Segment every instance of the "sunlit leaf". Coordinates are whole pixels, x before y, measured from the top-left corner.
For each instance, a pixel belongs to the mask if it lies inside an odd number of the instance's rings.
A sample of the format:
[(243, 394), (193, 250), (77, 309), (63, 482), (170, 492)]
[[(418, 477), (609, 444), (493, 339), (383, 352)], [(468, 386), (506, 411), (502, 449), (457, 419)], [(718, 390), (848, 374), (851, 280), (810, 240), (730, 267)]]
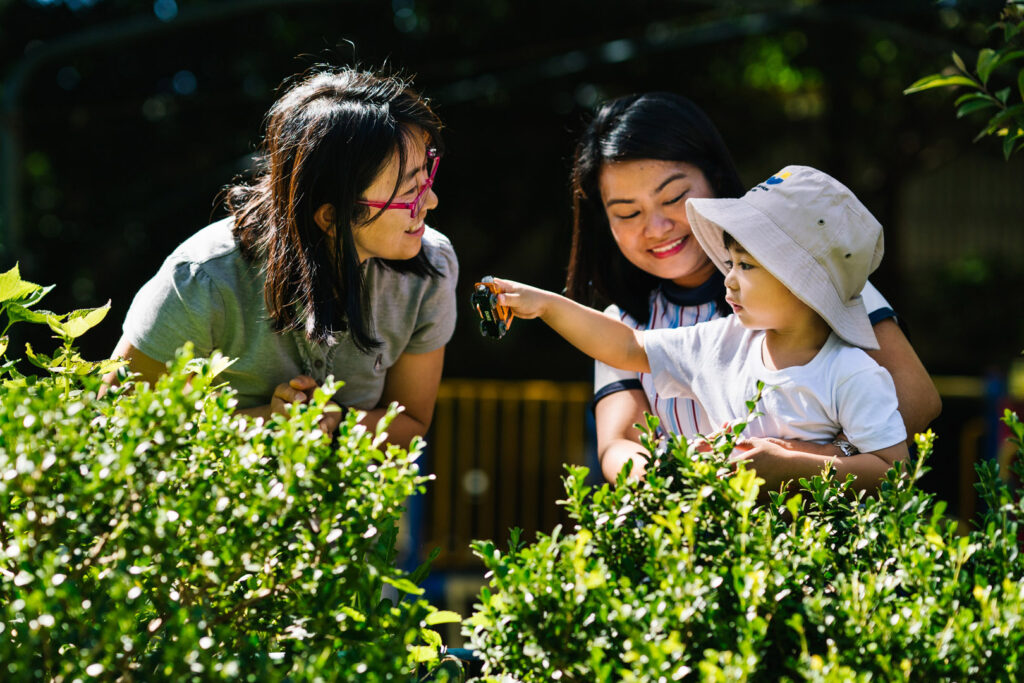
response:
[(111, 304), (109, 300), (104, 306), (91, 309), (82, 309), (74, 311), (68, 314), (64, 321), (48, 321), (51, 328), (64, 339), (76, 339), (103, 320), (109, 311)]
[(26, 298), (38, 290), (42, 289), (41, 286), (21, 279), (19, 267), (17, 264), (12, 268), (4, 273), (0, 273), (0, 302), (11, 301), (18, 301)]
[(421, 663), (431, 661), (438, 658), (438, 650), (428, 646), (410, 646), (410, 652), (417, 663)]
[(236, 359), (230, 358), (222, 354), (218, 351), (215, 351), (210, 359), (209, 366), (209, 372), (211, 377), (216, 377), (234, 363)]
[(414, 595), (422, 595), (425, 590), (417, 586), (408, 580), (403, 578), (396, 578), (386, 576), (381, 577), (384, 582), (403, 592)]
[(953, 51), (952, 54), (952, 59), (959, 70), (964, 73), (967, 73), (967, 69), (962, 59), (957, 52)]
[(59, 322), (60, 316), (51, 312), (43, 310), (31, 310), (20, 304), (14, 303), (9, 303), (6, 309), (6, 312), (10, 322), (27, 322), (45, 324), (49, 325), (54, 321)]
[(453, 611), (439, 610), (426, 615), (425, 622), (428, 626), (447, 623), (456, 623), (461, 621), (462, 617), (457, 613)]
[(35, 366), (46, 369), (50, 369), (53, 364), (53, 360), (48, 356), (34, 351), (30, 344), (26, 343), (25, 354), (28, 360)]
[(920, 79), (902, 92), (905, 94), (910, 94), (936, 88), (950, 86), (965, 86), (978, 87), (978, 83), (969, 77), (958, 75), (947, 76), (939, 74), (934, 74)]

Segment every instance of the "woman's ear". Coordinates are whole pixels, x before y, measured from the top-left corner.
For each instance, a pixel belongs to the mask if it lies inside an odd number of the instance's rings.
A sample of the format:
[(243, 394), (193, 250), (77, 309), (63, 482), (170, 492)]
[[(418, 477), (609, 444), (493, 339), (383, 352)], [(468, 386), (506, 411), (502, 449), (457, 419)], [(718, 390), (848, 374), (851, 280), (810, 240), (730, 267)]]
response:
[(332, 204), (326, 203), (318, 208), (314, 214), (314, 220), (319, 228), (329, 235), (334, 234), (335, 222), (335, 210)]

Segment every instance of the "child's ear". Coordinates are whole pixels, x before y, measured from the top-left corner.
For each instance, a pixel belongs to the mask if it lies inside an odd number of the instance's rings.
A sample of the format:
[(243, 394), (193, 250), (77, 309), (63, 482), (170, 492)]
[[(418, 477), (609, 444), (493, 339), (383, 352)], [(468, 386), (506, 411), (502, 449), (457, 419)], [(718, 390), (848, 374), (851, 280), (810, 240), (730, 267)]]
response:
[(326, 203), (318, 208), (314, 214), (314, 220), (319, 228), (329, 235), (333, 235), (335, 224), (335, 210), (332, 204)]

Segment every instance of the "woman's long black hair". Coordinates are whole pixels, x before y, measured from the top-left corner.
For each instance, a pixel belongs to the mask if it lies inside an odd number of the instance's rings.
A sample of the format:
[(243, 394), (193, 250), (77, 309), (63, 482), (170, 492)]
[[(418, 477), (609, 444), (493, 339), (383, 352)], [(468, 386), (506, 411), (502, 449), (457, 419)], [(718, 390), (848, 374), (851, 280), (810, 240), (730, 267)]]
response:
[[(402, 176), (406, 167), (407, 145), (425, 134), (429, 145), (443, 152), (439, 120), (424, 99), (414, 92), (403, 78), (347, 68), (317, 66), (289, 85), (267, 114), (258, 173), (251, 184), (238, 184), (227, 189), (226, 204), (235, 220), (234, 234), (246, 259), (260, 264), (266, 275), (264, 294), (267, 310), (275, 330), (304, 329), (308, 340), (327, 342), (335, 332), (348, 329), (357, 348), (366, 352), (381, 345), (374, 333), (371, 310), (352, 233), (353, 227), (367, 222), (369, 207), (355, 203), (397, 152)], [(398, 261), (378, 260), (385, 267), (423, 277), (439, 276), (422, 249), (413, 259)], [(325, 232), (313, 219), (317, 209), (326, 203), (334, 207), (334, 230)]]
[(649, 294), (660, 282), (658, 278), (636, 267), (623, 256), (613, 238), (600, 193), (599, 178), (603, 164), (620, 161), (649, 159), (690, 163), (700, 169), (707, 179), (716, 197), (730, 198), (742, 196), (745, 190), (731, 157), (719, 133), (705, 113), (687, 98), (665, 91), (617, 98), (602, 105), (587, 127), (577, 146), (572, 174), (573, 236), (565, 291), (571, 299), (590, 305), (595, 303), (595, 294), (614, 303), (642, 324), (649, 321)]

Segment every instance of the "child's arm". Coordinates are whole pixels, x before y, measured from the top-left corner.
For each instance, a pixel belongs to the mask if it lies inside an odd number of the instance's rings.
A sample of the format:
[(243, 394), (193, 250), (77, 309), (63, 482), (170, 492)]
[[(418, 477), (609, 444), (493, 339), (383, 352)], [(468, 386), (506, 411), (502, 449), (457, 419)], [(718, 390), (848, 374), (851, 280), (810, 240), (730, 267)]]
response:
[(874, 491), (884, 479), (885, 473), (898, 461), (906, 461), (909, 457), (909, 452), (905, 441), (870, 453), (862, 453), (847, 457), (817, 455), (793, 449), (793, 444), (783, 439), (769, 438), (751, 438), (740, 442), (731, 459), (735, 462), (742, 460), (747, 462), (765, 482), (762, 491), (777, 491), (784, 483), (794, 487), (800, 478), (808, 478), (821, 474), (827, 464), (831, 464), (839, 481), (844, 480), (849, 473), (856, 477), (853, 485), (856, 490)]
[(574, 346), (593, 358), (620, 369), (638, 372), (650, 372), (649, 362), (641, 341), (640, 332), (595, 310), (584, 306), (554, 293), (507, 280), (495, 278), (494, 282), (502, 292), (499, 296), (499, 304), (510, 307), (518, 317), (526, 319), (539, 317)]

